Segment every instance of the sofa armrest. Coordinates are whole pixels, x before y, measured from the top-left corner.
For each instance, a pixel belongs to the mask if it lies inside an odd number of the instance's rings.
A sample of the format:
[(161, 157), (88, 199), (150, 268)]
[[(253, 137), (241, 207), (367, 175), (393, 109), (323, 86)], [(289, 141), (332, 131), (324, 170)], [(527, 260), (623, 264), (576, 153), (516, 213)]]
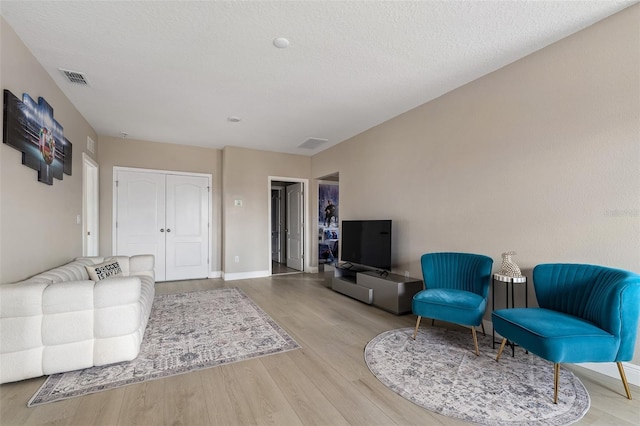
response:
[(42, 312), (46, 315), (58, 314), (81, 311), (89, 311), (93, 310), (94, 298), (93, 296), (95, 283), (90, 280), (79, 280), (75, 281), (70, 281), (52, 284), (47, 286), (43, 291), (42, 306)]
[(42, 296), (45, 289), (49, 284), (47, 283), (39, 283), (25, 281), (17, 283), (7, 284), (0, 285), (0, 318), (22, 317), (25, 316), (42, 315)]
[(130, 275), (149, 276), (155, 279), (154, 271), (155, 263), (155, 259), (154, 255), (146, 254), (140, 255), (131, 256), (129, 260), (129, 271)]
[(139, 277), (133, 276), (128, 277), (120, 276), (116, 276), (96, 282), (94, 292), (94, 307), (97, 309), (136, 303), (139, 303), (141, 292), (141, 281)]
[[(17, 283), (0, 285), (0, 363), (2, 367), (0, 371), (0, 383), (22, 379), (21, 363), (25, 357), (37, 357), (42, 345), (42, 337), (41, 328), (43, 316), (43, 294), (48, 284), (25, 281)], [(41, 367), (35, 365), (31, 371), (37, 375), (41, 374)], [(31, 365), (23, 368), (29, 370)]]

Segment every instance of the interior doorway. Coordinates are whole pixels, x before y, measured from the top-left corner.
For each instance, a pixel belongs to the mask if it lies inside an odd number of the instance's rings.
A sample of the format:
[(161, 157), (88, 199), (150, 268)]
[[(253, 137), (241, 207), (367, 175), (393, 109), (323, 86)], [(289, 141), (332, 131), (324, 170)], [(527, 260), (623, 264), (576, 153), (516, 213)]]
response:
[(83, 239), (83, 256), (98, 256), (99, 250), (99, 212), (98, 164), (89, 156), (83, 152), (82, 187), (83, 192), (82, 207)]
[(299, 273), (305, 270), (305, 249), (306, 239), (305, 214), (306, 210), (305, 187), (305, 182), (300, 180), (288, 180), (284, 178), (270, 178), (270, 192), (271, 196), (270, 209), (270, 263), (271, 275)]

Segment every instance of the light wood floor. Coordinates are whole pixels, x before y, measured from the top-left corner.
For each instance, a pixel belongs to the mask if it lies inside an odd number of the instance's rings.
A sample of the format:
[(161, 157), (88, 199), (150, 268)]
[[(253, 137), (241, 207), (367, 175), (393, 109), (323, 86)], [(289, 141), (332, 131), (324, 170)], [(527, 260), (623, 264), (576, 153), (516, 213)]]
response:
[[(457, 425), (463, 422), (434, 414), (411, 403), (386, 388), (370, 373), (363, 360), (363, 349), (367, 342), (381, 332), (395, 328), (414, 326), (414, 315), (396, 316), (348, 298), (323, 286), (323, 275), (297, 274), (268, 278), (225, 282), (219, 279), (157, 283), (157, 294), (228, 287), (239, 287), (282, 326), (301, 345), (302, 349), (130, 386), (28, 409), (25, 404), (45, 380), (40, 378), (0, 386), (0, 422), (1, 426), (48, 424), (98, 425), (294, 425), (303, 424), (326, 425)], [(627, 401), (620, 381), (573, 366), (574, 371), (584, 383), (592, 399), (591, 409), (578, 425), (640, 425), (640, 388), (631, 385), (635, 400)]]
[(287, 267), (286, 263), (280, 263), (273, 261), (272, 262), (272, 273), (273, 275), (289, 273), (301, 273), (301, 271), (291, 268)]

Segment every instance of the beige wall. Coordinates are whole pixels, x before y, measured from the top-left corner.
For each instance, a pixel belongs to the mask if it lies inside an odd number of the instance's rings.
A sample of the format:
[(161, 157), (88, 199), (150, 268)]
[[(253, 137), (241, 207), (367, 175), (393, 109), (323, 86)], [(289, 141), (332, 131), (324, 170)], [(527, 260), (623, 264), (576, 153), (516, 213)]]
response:
[(72, 143), (73, 153), (72, 176), (64, 175), (63, 180), (54, 179), (52, 187), (37, 181), (37, 171), (22, 165), (22, 152), (2, 143), (0, 147), (0, 283), (17, 281), (68, 261), (82, 255), (82, 226), (76, 223), (76, 216), (82, 214), (82, 153), (86, 151), (87, 136), (97, 141), (95, 132), (60, 90), (7, 23), (0, 17), (0, 86), (22, 99), (22, 93), (28, 93), (35, 101), (41, 96), (53, 107), (55, 120), (63, 126), (65, 137)]
[(100, 255), (109, 255), (113, 253), (112, 241), (113, 211), (113, 166), (212, 174), (212, 220), (211, 224), (212, 236), (211, 271), (215, 273), (221, 270), (220, 259), (221, 241), (221, 151), (216, 149), (210, 149), (198, 147), (100, 136), (99, 141), (100, 175)]
[[(270, 264), (269, 216), (270, 194), (268, 182), (269, 176), (304, 179), (310, 179), (311, 161), (309, 157), (230, 147), (223, 149), (223, 212), (224, 232), (223, 267), (225, 274), (259, 273), (269, 270)], [(236, 207), (233, 202), (238, 199), (243, 201), (243, 207)], [(234, 263), (235, 255), (240, 257), (240, 263)]]
[[(640, 31), (640, 6), (634, 6), (585, 30), (368, 131), (313, 157), (312, 166), (314, 179), (336, 171), (340, 173), (340, 219), (371, 218), (394, 219), (395, 270), (420, 277), (419, 255), (434, 251), (461, 251), (482, 253), (493, 257), (495, 270), (500, 267), (502, 251), (517, 250), (514, 260), (530, 275), (532, 266), (546, 262), (574, 262), (600, 264), (640, 272)], [(640, 361), (640, 350), (637, 345), (635, 362)]]

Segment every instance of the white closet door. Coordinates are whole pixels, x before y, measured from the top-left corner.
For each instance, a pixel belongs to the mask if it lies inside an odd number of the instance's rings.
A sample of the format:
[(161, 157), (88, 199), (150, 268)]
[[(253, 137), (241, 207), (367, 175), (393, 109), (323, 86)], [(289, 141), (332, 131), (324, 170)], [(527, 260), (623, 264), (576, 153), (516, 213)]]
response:
[(302, 271), (303, 269), (303, 238), (304, 234), (303, 229), (304, 226), (303, 221), (304, 214), (303, 203), (303, 190), (302, 183), (298, 183), (286, 187), (287, 199), (287, 216), (286, 220), (287, 224), (287, 267)]
[(166, 280), (204, 278), (208, 277), (208, 214), (209, 210), (208, 199), (208, 178), (199, 176), (167, 175), (166, 193), (167, 197), (166, 202)]
[(157, 173), (148, 173), (117, 171), (117, 185), (116, 254), (121, 255), (153, 254), (155, 258), (155, 275), (157, 281), (165, 281), (165, 175)]

